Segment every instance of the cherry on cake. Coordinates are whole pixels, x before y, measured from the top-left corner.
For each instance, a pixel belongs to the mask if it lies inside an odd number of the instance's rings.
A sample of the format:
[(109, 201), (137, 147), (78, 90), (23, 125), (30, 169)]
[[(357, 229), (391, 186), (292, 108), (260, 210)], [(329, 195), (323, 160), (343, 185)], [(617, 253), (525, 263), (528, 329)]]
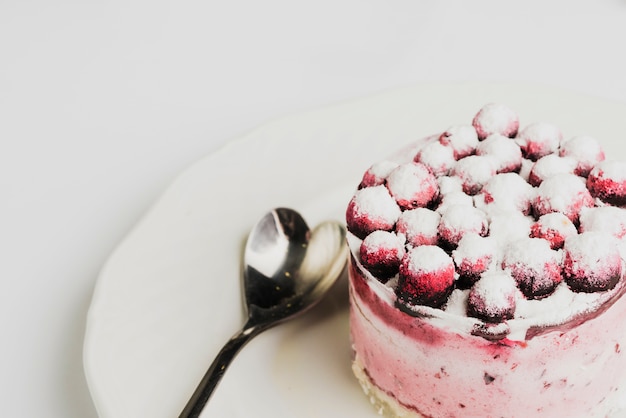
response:
[(389, 418), (534, 417), (613, 418), (626, 417), (626, 286), (624, 277), (626, 243), (626, 163), (607, 160), (598, 140), (587, 135), (567, 136), (554, 124), (530, 121), (522, 125), (516, 112), (504, 104), (490, 103), (463, 121), (457, 121), (410, 145), (411, 154), (383, 159), (366, 170), (346, 208), (347, 239), (351, 252), (349, 272), (351, 336), (354, 374), (378, 412)]

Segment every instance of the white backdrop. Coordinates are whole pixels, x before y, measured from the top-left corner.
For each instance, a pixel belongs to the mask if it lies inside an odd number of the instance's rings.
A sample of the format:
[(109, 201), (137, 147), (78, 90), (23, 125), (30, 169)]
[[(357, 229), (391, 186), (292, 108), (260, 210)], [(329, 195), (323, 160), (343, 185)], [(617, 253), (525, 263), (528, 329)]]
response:
[[(441, 81), (525, 81), (560, 87), (626, 103), (626, 0), (581, 1), (423, 1), (325, 0), (304, 3), (280, 0), (252, 1), (133, 0), (87, 1), (4, 0), (0, 2), (0, 314), (0, 417), (97, 417), (84, 377), (82, 355), (85, 317), (99, 269), (111, 251), (177, 173), (236, 136), (277, 117), (418, 82)], [(614, 132), (626, 139), (621, 125)]]

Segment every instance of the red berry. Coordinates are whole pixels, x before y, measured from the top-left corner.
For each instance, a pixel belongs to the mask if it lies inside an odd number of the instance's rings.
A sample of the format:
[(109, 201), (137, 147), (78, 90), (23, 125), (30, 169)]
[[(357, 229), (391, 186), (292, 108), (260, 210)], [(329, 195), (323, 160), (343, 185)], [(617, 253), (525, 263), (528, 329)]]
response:
[(511, 276), (506, 271), (495, 271), (484, 274), (471, 288), (468, 299), (468, 307), (467, 312), (469, 316), (478, 318), (490, 323), (496, 323), (513, 318), (516, 307), (516, 299), (517, 290), (515, 282)]
[(387, 178), (386, 186), (400, 207), (404, 210), (427, 206), (438, 197), (438, 184), (435, 177), (426, 166), (420, 163), (410, 162), (399, 166), (391, 172)]
[(534, 186), (538, 186), (546, 179), (553, 176), (553, 175), (566, 173), (573, 174), (575, 171), (577, 164), (575, 160), (569, 157), (561, 157), (555, 154), (551, 154), (541, 158), (535, 162), (529, 174), (528, 182)]
[(541, 216), (548, 213), (557, 212), (562, 213), (575, 223), (577, 222), (581, 208), (594, 206), (594, 201), (581, 178), (573, 174), (557, 174), (543, 181), (537, 190), (537, 194), (533, 204), (533, 208), (536, 216)]
[(556, 250), (562, 248), (566, 239), (577, 234), (576, 228), (570, 219), (561, 213), (555, 212), (542, 215), (531, 227), (530, 236), (534, 238), (542, 238), (548, 241), (552, 249)]
[(444, 145), (437, 140), (426, 145), (418, 152), (414, 158), (414, 162), (420, 162), (430, 169), (431, 172), (436, 176), (440, 176), (447, 175), (455, 163), (454, 150), (449, 146)]
[(622, 262), (618, 248), (619, 242), (616, 238), (607, 233), (597, 232), (585, 232), (565, 240), (564, 250), (565, 254), (563, 271), (566, 283), (574, 291), (587, 293), (610, 290), (616, 286), (623, 274)]
[(456, 125), (449, 128), (439, 137), (439, 142), (443, 145), (451, 147), (453, 151), (454, 158), (458, 160), (470, 155), (474, 153), (475, 149), (478, 144), (478, 137), (476, 131), (473, 126), (460, 125)]
[(479, 279), (480, 275), (489, 269), (494, 261), (495, 254), (497, 253), (497, 249), (495, 241), (488, 237), (483, 237), (475, 233), (466, 233), (460, 240), (457, 247), (452, 253), (453, 260), (455, 264), (457, 273), (459, 274), (460, 279), (465, 286), (469, 285), (475, 282)]
[(591, 231), (608, 233), (615, 237), (620, 239), (626, 236), (626, 211), (625, 209), (612, 206), (600, 206), (602, 207), (584, 208), (580, 214), (580, 232), (589, 232)]
[(396, 168), (399, 165), (397, 163), (390, 161), (385, 160), (380, 162), (373, 164), (364, 174), (361, 182), (359, 188), (376, 186), (379, 185), (384, 184), (386, 178), (392, 170)]
[(452, 174), (460, 178), (462, 182), (464, 192), (470, 195), (474, 195), (480, 191), (485, 183), (496, 174), (496, 169), (497, 165), (495, 160), (490, 156), (484, 156), (472, 155), (458, 161), (452, 170)]
[(368, 235), (362, 242), (360, 248), (360, 259), (363, 266), (377, 278), (383, 282), (397, 274), (400, 263), (405, 254), (404, 243), (404, 239), (391, 232), (377, 230)]
[(434, 307), (438, 307), (445, 303), (453, 288), (455, 277), (454, 265), (450, 256), (437, 246), (424, 245), (413, 248), (407, 252), (400, 265), (398, 285), (395, 290), (400, 302), (411, 305), (421, 304)]
[(498, 134), (509, 137), (513, 137), (517, 134), (519, 127), (519, 120), (517, 114), (511, 109), (504, 105), (496, 103), (491, 103), (484, 106), (475, 116), (472, 123), (477, 132), (479, 139), (484, 139), (493, 134)]
[(556, 126), (546, 123), (536, 123), (527, 126), (517, 135), (516, 141), (520, 147), (524, 156), (529, 159), (535, 161), (542, 157), (557, 151), (562, 139), (562, 133)]
[(471, 206), (461, 205), (453, 205), (443, 212), (438, 229), (440, 239), (450, 247), (454, 248), (465, 234), (470, 233), (475, 233), (482, 236), (486, 235), (488, 228), (488, 221), (484, 212)]
[(414, 246), (425, 245), (436, 245), (438, 241), (438, 227), (441, 217), (439, 213), (426, 208), (417, 208), (402, 212), (396, 224), (396, 233), (405, 237), (407, 243)]
[(605, 161), (596, 165), (589, 174), (587, 181), (587, 186), (592, 196), (596, 197), (603, 201), (616, 206), (622, 206), (626, 205), (626, 162), (618, 161)]
[(504, 253), (502, 264), (503, 270), (508, 270), (525, 296), (530, 299), (540, 299), (552, 293), (556, 287), (562, 280), (560, 258), (559, 254), (551, 249), (550, 245), (547, 240), (536, 238), (525, 238), (509, 244)]
[(480, 193), (475, 196), (476, 206), (490, 213), (497, 211), (518, 211), (524, 214), (529, 214), (531, 210), (531, 205), (535, 190), (516, 173), (502, 173), (494, 176), (484, 185)]
[(575, 170), (575, 174), (586, 177), (595, 165), (605, 159), (605, 154), (600, 144), (595, 138), (588, 136), (576, 136), (562, 143), (558, 155), (570, 157), (577, 161), (577, 165)]
[(476, 149), (476, 155), (482, 155), (491, 156), (496, 162), (497, 167), (496, 169), (497, 173), (516, 172), (520, 170), (522, 162), (522, 155), (520, 147), (511, 138), (498, 134), (491, 134), (479, 144)]
[(369, 187), (358, 190), (349, 203), (346, 212), (346, 217), (347, 229), (355, 235), (362, 239), (375, 230), (384, 230), (388, 231), (392, 230), (401, 212), (400, 209), (383, 184), (379, 186)]

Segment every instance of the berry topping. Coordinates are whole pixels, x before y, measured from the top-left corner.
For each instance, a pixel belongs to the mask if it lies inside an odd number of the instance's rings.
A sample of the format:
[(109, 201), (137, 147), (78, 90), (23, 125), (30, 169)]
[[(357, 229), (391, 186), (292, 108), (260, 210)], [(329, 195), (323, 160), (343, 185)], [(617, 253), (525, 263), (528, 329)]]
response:
[(472, 155), (458, 161), (452, 170), (452, 174), (460, 178), (462, 182), (464, 192), (470, 195), (474, 195), (480, 191), (485, 183), (493, 176), (496, 174), (496, 163), (492, 156), (484, 156)]
[(592, 196), (610, 204), (618, 206), (622, 206), (626, 205), (626, 162), (616, 161), (605, 161), (596, 165), (589, 174), (587, 181), (587, 186)]
[(524, 156), (529, 159), (535, 161), (544, 156), (553, 153), (558, 150), (562, 137), (561, 131), (554, 125), (546, 123), (537, 123), (526, 126), (518, 135), (516, 141), (520, 147)]
[(363, 265), (368, 270), (381, 281), (385, 281), (389, 278), (397, 274), (400, 263), (405, 254), (404, 243), (404, 239), (391, 232), (377, 230), (368, 235), (362, 242), (360, 248), (360, 258)]
[(534, 186), (539, 186), (544, 180), (557, 174), (561, 174), (566, 173), (573, 174), (575, 171), (577, 163), (573, 158), (567, 157), (561, 157), (555, 154), (551, 154), (541, 158), (536, 162), (534, 164), (529, 174), (528, 182)]
[(548, 241), (552, 249), (554, 250), (562, 248), (566, 239), (577, 234), (577, 229), (568, 217), (561, 213), (556, 212), (543, 215), (531, 227), (530, 236), (534, 238), (542, 238)]
[(495, 271), (484, 274), (472, 287), (469, 293), (467, 312), (469, 316), (475, 317), (483, 320), (489, 323), (496, 323), (513, 318), (516, 307), (516, 296), (517, 290), (515, 282), (511, 276), (505, 271)]
[(503, 247), (510, 242), (520, 239), (529, 237), (531, 225), (534, 219), (529, 216), (526, 216), (519, 212), (515, 211), (510, 211), (506, 212), (490, 213), (489, 236), (497, 240)]
[(476, 155), (485, 155), (493, 157), (497, 165), (496, 169), (498, 173), (513, 172), (517, 172), (520, 170), (522, 162), (522, 155), (520, 147), (511, 139), (505, 136), (498, 134), (492, 134), (482, 141), (479, 144), (476, 149)]
[(600, 232), (585, 232), (567, 239), (563, 248), (565, 253), (563, 271), (566, 282), (571, 289), (577, 292), (593, 292), (610, 290), (615, 287), (622, 275), (622, 262), (618, 248), (618, 240), (609, 234)]
[(386, 160), (379, 162), (374, 164), (365, 172), (361, 182), (359, 188), (376, 186), (379, 185), (384, 184), (386, 178), (392, 170), (398, 167), (398, 163)]
[(425, 245), (413, 248), (407, 252), (402, 261), (399, 270), (399, 278), (396, 293), (400, 301), (407, 304), (420, 304), (435, 307), (441, 306), (446, 300), (453, 288), (455, 277), (454, 265), (451, 257), (443, 250), (436, 246)]
[(456, 247), (461, 238), (466, 234), (472, 232), (484, 236), (488, 230), (488, 221), (484, 212), (472, 206), (462, 205), (453, 205), (443, 212), (438, 228), (439, 236), (443, 243), (452, 248)]
[(561, 271), (560, 254), (550, 248), (550, 244), (546, 240), (537, 238), (525, 238), (512, 242), (505, 250), (502, 263), (503, 270), (508, 270), (525, 296), (530, 299), (539, 299), (552, 293), (557, 285), (562, 281)]
[(480, 140), (487, 138), (490, 134), (498, 134), (509, 137), (513, 137), (517, 134), (519, 127), (519, 120), (517, 114), (511, 109), (504, 105), (496, 103), (491, 103), (484, 106), (476, 115), (473, 120), (472, 124), (476, 130)]
[(484, 185), (480, 193), (475, 196), (476, 206), (491, 213), (495, 211), (519, 211), (524, 214), (529, 214), (531, 210), (531, 205), (535, 191), (531, 186), (518, 175), (514, 173), (503, 173), (494, 176)]
[(444, 213), (449, 207), (457, 205), (474, 206), (474, 201), (473, 197), (466, 194), (462, 191), (458, 191), (456, 192), (451, 192), (443, 196), (436, 210), (436, 211), (440, 213)]
[(595, 138), (588, 136), (576, 136), (562, 143), (560, 148), (559, 155), (573, 158), (577, 163), (575, 174), (586, 177), (595, 165), (605, 159), (605, 154), (599, 143)]
[(362, 239), (372, 232), (378, 229), (388, 231), (392, 230), (401, 212), (400, 209), (384, 185), (359, 189), (349, 203), (346, 212), (346, 221), (348, 230), (358, 237)]
[(433, 135), (370, 167), (365, 173), (346, 210), (346, 221), (352, 253), (372, 275), (397, 295), (398, 307), (412, 314), (412, 304), (440, 308), (454, 315), (468, 315), (480, 320), (475, 333), (496, 341), (506, 336), (514, 314), (527, 320), (530, 311), (559, 311), (554, 307), (572, 299), (583, 308), (604, 295), (590, 296), (585, 294), (613, 289), (623, 276), (622, 255), (626, 256), (626, 162), (607, 161), (599, 144), (593, 137), (579, 136), (563, 141), (561, 131), (552, 124), (534, 123), (520, 130), (516, 113), (500, 104), (488, 104), (475, 115), (472, 125), (454, 125), (440, 135)]
[(626, 211), (621, 208), (610, 206), (601, 206), (603, 207), (585, 208), (580, 212), (580, 232), (587, 232), (592, 231), (609, 233), (615, 237), (620, 239), (626, 236)]
[(397, 234), (405, 237), (407, 243), (414, 246), (425, 245), (436, 245), (438, 241), (438, 227), (440, 220), (440, 214), (426, 208), (416, 208), (416, 209), (404, 211), (400, 216), (397, 222), (396, 229)]
[(478, 144), (478, 137), (476, 131), (473, 126), (461, 125), (457, 125), (451, 127), (439, 136), (439, 142), (443, 145), (448, 146), (452, 148), (455, 160), (461, 159), (469, 155), (473, 154)]
[(468, 233), (461, 238), (456, 249), (452, 253), (453, 260), (455, 264), (457, 273), (459, 274), (459, 281), (466, 285), (470, 285), (477, 281), (482, 273), (488, 270), (497, 255), (497, 249), (496, 242), (489, 237), (483, 237), (475, 233)]
[(541, 216), (548, 213), (557, 212), (562, 213), (576, 224), (581, 208), (594, 206), (594, 202), (592, 197), (584, 184), (583, 179), (573, 174), (557, 174), (543, 181), (537, 189), (537, 194), (533, 206), (534, 211), (536, 216)]
[(415, 162), (420, 162), (430, 169), (435, 176), (447, 175), (455, 163), (454, 150), (449, 146), (444, 145), (437, 141), (434, 141), (424, 146), (416, 155), (414, 159)]
[(388, 175), (386, 184), (389, 191), (400, 207), (404, 210), (427, 206), (438, 197), (438, 184), (434, 176), (424, 164), (411, 162), (400, 165)]

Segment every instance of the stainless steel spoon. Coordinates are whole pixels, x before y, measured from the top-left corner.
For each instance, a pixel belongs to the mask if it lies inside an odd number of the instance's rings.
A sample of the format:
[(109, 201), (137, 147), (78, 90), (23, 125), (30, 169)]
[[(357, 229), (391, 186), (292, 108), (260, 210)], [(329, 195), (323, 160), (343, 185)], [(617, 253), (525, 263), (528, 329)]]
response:
[(300, 214), (291, 209), (277, 208), (267, 213), (254, 227), (247, 240), (244, 256), (244, 276), (243, 280), (248, 318), (240, 331), (233, 336), (219, 352), (178, 418), (193, 418), (198, 417), (234, 357), (247, 342), (260, 333), (312, 307), (321, 299), (343, 271), (347, 258), (347, 247), (345, 243), (345, 228), (337, 222), (331, 221), (322, 223), (311, 231)]

